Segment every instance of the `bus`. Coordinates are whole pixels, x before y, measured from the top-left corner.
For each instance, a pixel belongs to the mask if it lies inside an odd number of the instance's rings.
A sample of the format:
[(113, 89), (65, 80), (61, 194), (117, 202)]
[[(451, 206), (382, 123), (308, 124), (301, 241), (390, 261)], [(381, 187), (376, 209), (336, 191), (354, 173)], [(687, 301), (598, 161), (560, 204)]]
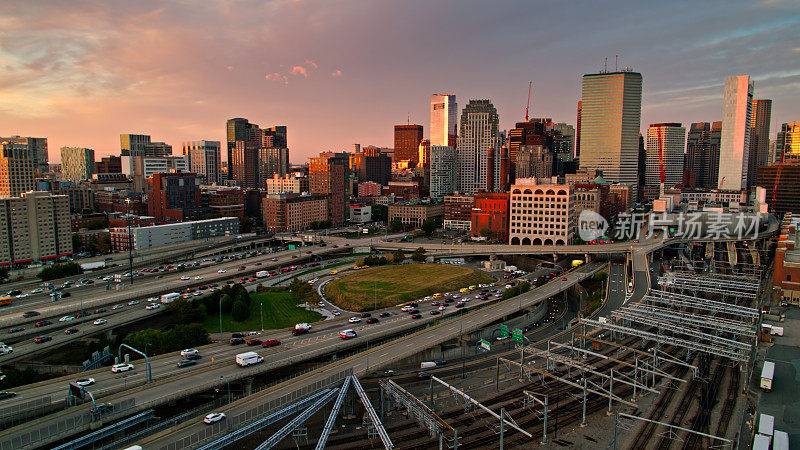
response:
[(0, 306), (9, 306), (11, 305), (13, 300), (12, 297), (8, 296), (4, 296), (6, 297), (0, 297)]

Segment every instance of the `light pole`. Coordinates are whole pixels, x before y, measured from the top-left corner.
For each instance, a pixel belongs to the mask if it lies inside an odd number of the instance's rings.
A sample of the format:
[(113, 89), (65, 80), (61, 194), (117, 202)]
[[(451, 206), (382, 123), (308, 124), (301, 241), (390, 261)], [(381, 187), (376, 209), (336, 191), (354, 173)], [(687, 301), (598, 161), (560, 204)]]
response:
[[(226, 378), (228, 394), (227, 392), (228, 402), (228, 412), (226, 415), (226, 419), (228, 426), (229, 431), (230, 429), (230, 407), (231, 401), (230, 384), (228, 378), (227, 380)], [(220, 376), (220, 380), (221, 379), (225, 378), (222, 376)]]
[(129, 264), (130, 282), (132, 286), (134, 277), (133, 275), (132, 260), (132, 254), (133, 242), (131, 232), (131, 224), (130, 203), (130, 199), (128, 196), (126, 199), (126, 204), (128, 228), (128, 234), (129, 260)]
[(259, 304), (260, 308), (261, 325), (261, 329), (262, 333), (264, 331), (263, 318), (263, 299)]
[(223, 338), (222, 335), (223, 331), (222, 324), (222, 307), (221, 309), (222, 301), (222, 296), (220, 296), (218, 301), (219, 307), (219, 314), (220, 334), (220, 341), (221, 343)]

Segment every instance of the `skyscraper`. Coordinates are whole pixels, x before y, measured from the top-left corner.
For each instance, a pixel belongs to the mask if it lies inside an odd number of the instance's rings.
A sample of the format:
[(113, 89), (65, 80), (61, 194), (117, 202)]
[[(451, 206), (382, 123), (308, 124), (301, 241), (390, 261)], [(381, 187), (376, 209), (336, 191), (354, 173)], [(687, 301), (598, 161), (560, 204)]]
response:
[(322, 152), (319, 156), (310, 158), (309, 167), (309, 189), (312, 194), (328, 194), (330, 205), (329, 209), (331, 222), (334, 227), (343, 225), (345, 221), (348, 193), (347, 185), (349, 177), (349, 158), (347, 153)]
[(422, 125), (395, 125), (394, 130), (394, 162), (409, 160), (409, 167), (415, 166), (417, 162), (419, 145), (423, 138), (423, 129)]
[(626, 70), (619, 72), (607, 72), (583, 75), (582, 88), (580, 138), (580, 169), (601, 169), (605, 180), (631, 185), (635, 190), (637, 183), (638, 153), (638, 140), (641, 110), (642, 78), (640, 73)]
[(65, 180), (76, 184), (82, 180), (88, 180), (94, 172), (95, 165), (94, 156), (94, 150), (88, 148), (70, 147), (61, 147), (61, 158), (62, 172)]
[(34, 177), (35, 154), (27, 143), (0, 142), (0, 149), (2, 152), (0, 155), (0, 197), (13, 197), (20, 196), (22, 193), (33, 190), (35, 186)]
[(457, 189), (457, 175), (456, 173), (458, 160), (456, 150), (450, 146), (440, 146), (432, 145), (430, 148), (430, 155), (431, 159), (430, 168), (430, 195), (431, 199), (442, 201), (444, 196), (452, 194)]
[(219, 141), (213, 141), (202, 140), (198, 141), (191, 141), (182, 143), (182, 155), (189, 157), (189, 170), (203, 178), (205, 183), (212, 184), (217, 184), (221, 183), (221, 147)]
[(782, 124), (781, 129), (777, 134), (776, 147), (776, 153), (775, 158), (776, 162), (798, 159), (800, 159), (800, 121), (791, 122)]
[(121, 156), (138, 156), (161, 157), (172, 155), (172, 146), (163, 142), (157, 142), (151, 141), (151, 136), (147, 135), (129, 134), (120, 134), (121, 152)]
[(684, 184), (689, 187), (697, 187), (707, 189), (715, 189), (718, 185), (718, 181), (720, 142), (722, 122), (706, 122), (692, 123), (688, 132), (684, 168)]
[(456, 143), (458, 114), (456, 99), (456, 95), (442, 94), (432, 94), (431, 99), (430, 145), (455, 147)]
[(18, 136), (12, 136), (10, 137), (0, 137), (0, 142), (5, 142), (26, 145), (34, 162), (34, 169), (44, 173), (48, 168), (48, 147), (47, 138), (24, 137)]
[(772, 99), (758, 99), (753, 101), (751, 123), (750, 151), (749, 158), (752, 161), (748, 169), (749, 186), (753, 186), (757, 168), (768, 164), (770, 139), (769, 138), (771, 119), (771, 113)]
[[(458, 190), (466, 194), (472, 194), (481, 190), (493, 190), (495, 186), (488, 187), (489, 175), (488, 149), (500, 149), (499, 118), (497, 112), (489, 99), (484, 100), (471, 100), (463, 110), (461, 116), (457, 147), (458, 163)], [(499, 181), (500, 151), (492, 152), (497, 159), (492, 165), (497, 171), (491, 178)]]
[[(662, 175), (665, 188), (671, 188), (683, 181), (684, 165), (684, 151), (686, 144), (686, 129), (679, 123), (658, 123), (649, 125), (646, 155), (646, 187), (657, 188), (661, 185)], [(651, 193), (659, 193), (656, 188)]]
[(258, 151), (258, 184), (260, 188), (264, 188), (266, 181), (276, 175), (282, 177), (289, 173), (289, 152), (288, 148), (282, 147), (261, 147)]
[(246, 188), (258, 188), (259, 184), (258, 176), (259, 142), (252, 140), (236, 140), (231, 153), (232, 158), (229, 162), (228, 167), (229, 178), (234, 181), (238, 186)]
[(751, 120), (754, 85), (747, 75), (726, 77), (724, 84), (723, 114), (721, 139), (718, 188), (722, 190), (741, 190), (747, 188), (749, 163)]
[(232, 169), (231, 164), (234, 159), (233, 154), (237, 141), (257, 141), (257, 131), (259, 128), (257, 124), (251, 124), (247, 119), (241, 118), (233, 118), (226, 121), (228, 178), (234, 180), (234, 172)]
[(574, 156), (576, 160), (580, 158), (581, 131), (582, 109), (582, 101), (578, 101), (577, 110), (577, 118), (575, 134), (575, 154)]

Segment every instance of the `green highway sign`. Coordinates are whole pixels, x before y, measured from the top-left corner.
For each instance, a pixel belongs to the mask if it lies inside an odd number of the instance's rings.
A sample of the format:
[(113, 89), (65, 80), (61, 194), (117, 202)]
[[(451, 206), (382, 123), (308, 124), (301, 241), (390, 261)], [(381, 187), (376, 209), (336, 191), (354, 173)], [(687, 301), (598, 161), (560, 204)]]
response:
[(500, 325), (499, 329), (500, 331), (500, 335), (505, 338), (507, 338), (509, 335), (509, 331), (508, 326), (504, 325)]
[(479, 342), (479, 347), (486, 351), (490, 351), (491, 350), (491, 346), (489, 342), (483, 339), (482, 338)]
[(512, 332), (512, 338), (515, 342), (522, 343), (523, 341), (523, 331), (520, 329), (514, 329)]
[(291, 250), (295, 250), (296, 248), (296, 246), (292, 244), (290, 244), (289, 246), (288, 244), (288, 249)]

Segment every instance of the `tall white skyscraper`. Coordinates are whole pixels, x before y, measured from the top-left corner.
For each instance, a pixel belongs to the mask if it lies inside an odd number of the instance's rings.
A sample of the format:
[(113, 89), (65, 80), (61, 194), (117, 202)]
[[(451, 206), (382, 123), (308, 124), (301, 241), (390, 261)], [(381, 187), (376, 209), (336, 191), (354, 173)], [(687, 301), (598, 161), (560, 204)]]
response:
[(583, 75), (582, 88), (580, 134), (580, 169), (601, 169), (604, 179), (613, 182), (621, 182), (636, 187), (638, 183), (638, 158), (642, 87), (642, 74), (627, 70), (626, 71), (589, 74)]
[(445, 197), (443, 196), (452, 194), (457, 188), (457, 176), (456, 174), (458, 161), (456, 150), (450, 146), (430, 146), (430, 199), (441, 200)]
[(495, 108), (489, 100), (470, 100), (462, 112), (457, 146), (456, 150), (458, 155), (458, 191), (467, 194), (472, 194), (481, 190), (493, 191), (499, 184), (500, 150), (499, 118)]
[(681, 123), (659, 123), (650, 125), (648, 131), (646, 157), (646, 186), (660, 187), (662, 166), (664, 173), (664, 187), (670, 188), (683, 181), (684, 155), (686, 144), (686, 130)]
[(723, 114), (720, 148), (720, 157), (718, 183), (718, 188), (722, 190), (741, 190), (747, 187), (751, 123), (752, 105), (754, 85), (747, 75), (725, 77), (724, 87)]
[(432, 94), (431, 102), (430, 145), (445, 146), (455, 146), (456, 144), (458, 113), (457, 109), (456, 96), (448, 94)]

